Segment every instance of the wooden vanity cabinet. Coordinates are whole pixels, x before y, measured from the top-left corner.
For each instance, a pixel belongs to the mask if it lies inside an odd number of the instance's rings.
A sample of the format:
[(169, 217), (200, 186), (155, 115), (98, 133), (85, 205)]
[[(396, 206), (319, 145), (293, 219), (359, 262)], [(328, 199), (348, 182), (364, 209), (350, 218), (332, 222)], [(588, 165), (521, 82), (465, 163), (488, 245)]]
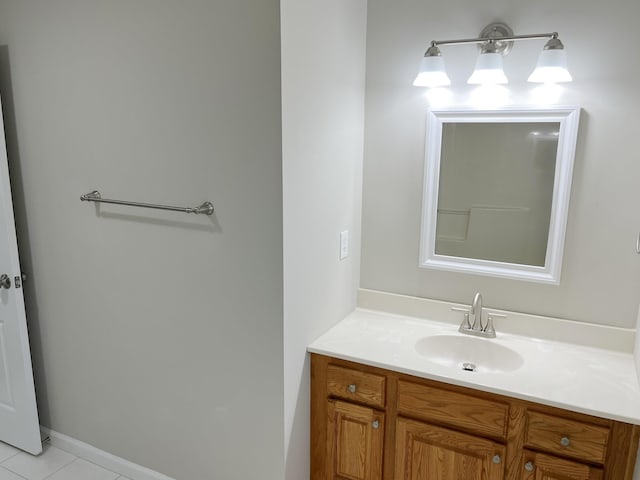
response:
[[(383, 464), (386, 392), (386, 376), (371, 372), (361, 366), (351, 368), (341, 364), (329, 364), (325, 362), (321, 368), (322, 380), (312, 380), (312, 409), (321, 415), (322, 427), (312, 429), (322, 447), (315, 456), (321, 458), (322, 464), (311, 467), (318, 473), (312, 473), (313, 478), (361, 480), (382, 480), (383, 476), (382, 468)], [(318, 378), (318, 365), (312, 368), (312, 378)]]
[(428, 380), (312, 353), (311, 358), (311, 480), (632, 480), (640, 432), (640, 427), (480, 391)]

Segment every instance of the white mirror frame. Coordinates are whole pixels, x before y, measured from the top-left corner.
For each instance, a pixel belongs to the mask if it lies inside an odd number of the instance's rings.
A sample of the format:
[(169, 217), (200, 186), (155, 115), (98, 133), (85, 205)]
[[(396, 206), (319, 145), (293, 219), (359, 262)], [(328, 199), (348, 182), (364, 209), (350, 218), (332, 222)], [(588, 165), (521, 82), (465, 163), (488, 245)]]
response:
[[(545, 108), (531, 107), (503, 107), (498, 109), (484, 110), (462, 107), (442, 109), (431, 109), (428, 113), (427, 123), (425, 175), (424, 180), (422, 226), (420, 248), (420, 267), (468, 273), (551, 284), (560, 284), (561, 271), (573, 169), (578, 130), (580, 106), (550, 106)], [(437, 210), (443, 123), (515, 123), (540, 123), (555, 122), (560, 124), (548, 242), (544, 266), (536, 266), (441, 255), (435, 253)]]

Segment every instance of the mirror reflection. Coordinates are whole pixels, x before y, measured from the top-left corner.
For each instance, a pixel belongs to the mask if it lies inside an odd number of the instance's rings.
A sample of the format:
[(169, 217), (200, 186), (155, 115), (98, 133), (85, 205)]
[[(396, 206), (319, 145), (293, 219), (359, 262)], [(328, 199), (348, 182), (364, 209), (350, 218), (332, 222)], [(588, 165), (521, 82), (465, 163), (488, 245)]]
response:
[(443, 123), (437, 208), (435, 254), (544, 267), (547, 251), (560, 127), (560, 122), (530, 123)]

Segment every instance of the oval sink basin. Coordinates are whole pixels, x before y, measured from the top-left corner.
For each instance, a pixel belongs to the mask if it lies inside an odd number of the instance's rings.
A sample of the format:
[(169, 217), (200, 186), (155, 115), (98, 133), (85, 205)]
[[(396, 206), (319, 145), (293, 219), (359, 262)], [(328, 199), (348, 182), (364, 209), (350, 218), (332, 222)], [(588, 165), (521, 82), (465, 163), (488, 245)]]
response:
[(459, 335), (436, 335), (423, 338), (416, 343), (415, 348), (417, 352), (428, 360), (439, 365), (451, 368), (473, 372), (495, 373), (515, 371), (523, 365), (523, 357), (516, 351), (488, 339)]

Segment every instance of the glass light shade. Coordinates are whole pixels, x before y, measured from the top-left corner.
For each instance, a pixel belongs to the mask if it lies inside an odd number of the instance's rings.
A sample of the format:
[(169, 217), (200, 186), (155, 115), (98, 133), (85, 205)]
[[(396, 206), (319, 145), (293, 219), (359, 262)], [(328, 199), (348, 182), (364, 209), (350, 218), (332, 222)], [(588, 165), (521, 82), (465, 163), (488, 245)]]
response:
[(481, 53), (478, 57), (474, 71), (466, 83), (473, 84), (504, 84), (508, 83), (507, 77), (504, 73), (502, 55), (498, 53)]
[(527, 81), (537, 83), (548, 83), (569, 82), (573, 80), (567, 68), (566, 54), (564, 49), (546, 49), (541, 52), (535, 69), (529, 77)]
[(426, 56), (422, 58), (419, 72), (413, 83), (414, 86), (425, 87), (433, 87), (446, 86), (452, 84), (446, 73), (444, 59), (440, 56)]

